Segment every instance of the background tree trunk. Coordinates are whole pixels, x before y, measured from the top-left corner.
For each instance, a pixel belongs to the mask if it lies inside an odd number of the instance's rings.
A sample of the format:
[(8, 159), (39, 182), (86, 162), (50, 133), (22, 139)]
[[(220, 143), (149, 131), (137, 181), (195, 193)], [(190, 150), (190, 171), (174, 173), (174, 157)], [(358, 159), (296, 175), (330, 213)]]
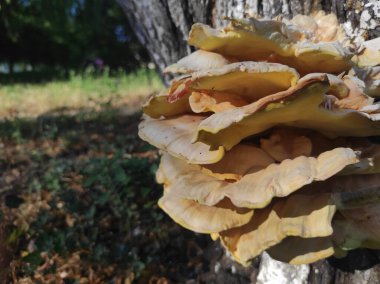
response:
[[(192, 24), (198, 22), (205, 23), (215, 27), (223, 26), (223, 16), (241, 18), (253, 15), (270, 18), (279, 15), (290, 18), (297, 14), (308, 14), (318, 10), (335, 13), (349, 35), (358, 36), (364, 39), (368, 39), (380, 36), (380, 3), (376, 0), (271, 0), (116, 0), (122, 7), (139, 40), (147, 49), (151, 58), (161, 75), (164, 68), (193, 51), (193, 48), (188, 46), (186, 40)], [(379, 283), (380, 277), (379, 252), (371, 250), (361, 249), (350, 252), (346, 258), (339, 260), (333, 258), (315, 263), (311, 265), (295, 266), (283, 264), (272, 260), (265, 254), (255, 262), (256, 264), (253, 270), (251, 281), (258, 283), (267, 283), (268, 277), (277, 283), (282, 283), (283, 279), (287, 279), (289, 283), (342, 283), (346, 284)], [(165, 81), (169, 79), (163, 77)]]
[(258, 0), (115, 0), (120, 4), (139, 40), (147, 49), (151, 58), (161, 75), (163, 69), (191, 52), (193, 48), (188, 46), (186, 40), (192, 24), (199, 22), (208, 24), (215, 27), (223, 26), (223, 16), (239, 18), (254, 15), (271, 18), (281, 14), (285, 17), (291, 17), (297, 14), (309, 14), (317, 10), (322, 10), (335, 13), (341, 23), (345, 23), (345, 28), (349, 34), (359, 35), (366, 39), (380, 36), (380, 5), (378, 0)]

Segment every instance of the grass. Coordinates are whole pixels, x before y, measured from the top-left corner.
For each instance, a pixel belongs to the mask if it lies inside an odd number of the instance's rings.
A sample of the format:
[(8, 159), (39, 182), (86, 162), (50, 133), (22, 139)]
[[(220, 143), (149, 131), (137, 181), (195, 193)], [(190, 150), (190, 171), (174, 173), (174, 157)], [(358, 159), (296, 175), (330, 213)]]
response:
[(39, 84), (23, 83), (19, 83), (8, 85), (0, 85), (0, 118), (25, 117), (35, 117), (51, 111), (63, 111), (67, 110), (74, 111), (85, 108), (98, 109), (101, 104), (124, 105), (137, 107), (141, 102), (141, 100), (151, 94), (162, 90), (163, 86), (158, 76), (154, 71), (142, 69), (134, 73), (126, 75), (124, 73), (116, 76), (109, 76), (106, 71), (103, 75), (94, 77), (90, 71), (83, 75), (79, 75), (71, 74), (68, 80), (55, 81)]
[[(65, 280), (65, 283), (79, 283), (79, 279), (86, 279), (92, 283), (113, 283), (129, 277), (140, 277), (149, 264), (163, 255), (163, 245), (168, 241), (164, 227), (168, 227), (168, 218), (158, 209), (156, 202), (161, 194), (161, 189), (155, 182), (154, 174), (157, 167), (157, 152), (137, 138), (137, 126), (141, 114), (123, 115), (116, 110), (106, 107), (99, 111), (88, 111), (69, 116), (63, 115), (32, 119), (19, 118), (17, 124), (7, 121), (0, 123), (0, 128), (10, 132), (0, 131), (0, 142), (3, 146), (0, 150), (0, 188), (2, 192), (2, 207), (0, 211), (10, 220), (8, 242), (12, 245), (14, 252), (12, 267), (13, 282), (30, 281), (25, 283), (55, 283), (54, 279)], [(19, 133), (15, 139), (13, 132)]]
[[(221, 247), (212, 241), (207, 235), (195, 234), (176, 225), (156, 204), (162, 193), (162, 187), (155, 182), (155, 174), (158, 164), (158, 150), (138, 138), (137, 131), (141, 115), (139, 104), (149, 95), (163, 88), (156, 75), (151, 72), (140, 71), (135, 74), (112, 77), (105, 75), (99, 77), (71, 75), (69, 80), (29, 84), (14, 83), (0, 86), (0, 283), (7, 278), (6, 283), (113, 283), (249, 283), (249, 270), (243, 278), (234, 274), (228, 264), (232, 262), (224, 257)], [(211, 264), (220, 262), (226, 265), (216, 272)]]
[[(161, 239), (163, 234), (157, 230), (165, 225), (160, 221), (164, 216), (155, 204), (161, 192), (155, 182), (154, 170), (157, 166), (157, 153), (137, 137), (137, 125), (140, 117), (139, 106), (146, 97), (161, 90), (163, 85), (152, 70), (141, 70), (133, 74), (113, 76), (85, 74), (81, 76), (72, 74), (68, 80), (58, 80), (42, 83), (17, 83), (0, 86), (0, 211), (5, 217), (9, 234), (5, 236), (13, 251), (12, 281), (28, 281), (32, 283), (53, 283), (51, 279), (59, 279), (71, 284), (84, 278), (91, 279), (102, 283), (141, 274), (146, 266), (160, 255), (137, 253), (141, 245), (153, 251), (152, 245), (157, 247), (157, 241), (146, 242), (147, 238), (140, 236), (145, 234)], [(133, 236), (139, 231), (139, 239)], [(125, 107), (131, 111), (125, 112)]]

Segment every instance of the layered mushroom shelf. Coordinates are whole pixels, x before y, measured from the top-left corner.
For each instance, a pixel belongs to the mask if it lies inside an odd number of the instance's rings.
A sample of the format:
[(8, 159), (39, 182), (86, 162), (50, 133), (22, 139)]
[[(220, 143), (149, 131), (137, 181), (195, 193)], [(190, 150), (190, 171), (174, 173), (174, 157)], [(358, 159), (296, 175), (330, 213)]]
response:
[(360, 247), (380, 248), (380, 145), (376, 136), (380, 136), (380, 104), (376, 103), (376, 97), (380, 97), (380, 44), (378, 40), (358, 44), (348, 37), (334, 15), (320, 12), (310, 16), (297, 16), (291, 20), (281, 19), (268, 20), (252, 19), (244, 20), (228, 19), (230, 25), (219, 30), (203, 24), (194, 24), (187, 41), (198, 50), (167, 68), (166, 72), (177, 75), (166, 91), (150, 98), (143, 107), (144, 115), (139, 128), (139, 136), (162, 151), (161, 161), (157, 174), (157, 181), (163, 184), (164, 191), (158, 205), (175, 221), (184, 227), (196, 232), (210, 234), (213, 239), (218, 239), (237, 261), (246, 266), (256, 256), (265, 250), (275, 259), (294, 264), (310, 263), (334, 255), (341, 258), (349, 250)]

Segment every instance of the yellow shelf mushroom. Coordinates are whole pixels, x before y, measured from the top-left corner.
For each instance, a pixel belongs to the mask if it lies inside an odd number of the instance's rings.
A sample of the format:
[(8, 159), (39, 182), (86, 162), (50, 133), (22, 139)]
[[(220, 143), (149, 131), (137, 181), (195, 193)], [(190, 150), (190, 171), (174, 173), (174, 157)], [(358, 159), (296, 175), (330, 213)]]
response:
[(240, 21), (232, 20), (230, 26), (219, 30), (203, 24), (194, 24), (189, 35), (189, 44), (203, 50), (219, 53), (225, 56), (230, 56), (242, 61), (246, 60), (279, 62), (295, 68), (302, 74), (317, 72), (339, 73), (348, 70), (354, 64), (351, 60), (353, 54), (338, 41), (318, 42), (299, 40), (301, 31), (296, 32), (283, 23), (275, 20), (261, 20), (251, 19), (248, 21)]
[(362, 47), (352, 45), (334, 15), (320, 12), (312, 16), (297, 16), (291, 20), (231, 19), (228, 27), (217, 29), (201, 24), (195, 24), (190, 31), (188, 43), (200, 49), (165, 69), (169, 73), (181, 75), (173, 80), (168, 90), (149, 99), (143, 107), (144, 115), (139, 128), (140, 137), (161, 150), (161, 161), (156, 176), (165, 189), (158, 205), (176, 222), (195, 232), (210, 234), (213, 240), (219, 240), (238, 262), (248, 265), (253, 258), (266, 250), (274, 259), (294, 264), (310, 263), (334, 255), (340, 258), (348, 250), (360, 247), (380, 248), (380, 144), (370, 137), (380, 135), (380, 106), (373, 97), (380, 97), (380, 40), (371, 41)]

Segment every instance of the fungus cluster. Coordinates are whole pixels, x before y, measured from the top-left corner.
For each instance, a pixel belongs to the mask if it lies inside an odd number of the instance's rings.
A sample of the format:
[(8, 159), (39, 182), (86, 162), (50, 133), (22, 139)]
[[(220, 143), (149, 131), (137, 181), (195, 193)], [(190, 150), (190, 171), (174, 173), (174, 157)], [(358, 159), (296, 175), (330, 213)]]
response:
[(375, 102), (376, 96), (380, 97), (380, 53), (373, 41), (355, 46), (340, 27), (335, 16), (319, 12), (313, 16), (297, 16), (291, 20), (280, 19), (272, 20), (229, 20), (229, 27), (217, 29), (201, 24), (193, 25), (187, 42), (199, 50), (166, 68), (167, 72), (178, 75), (165, 92), (150, 98), (143, 107), (144, 116), (139, 128), (140, 137), (163, 151), (156, 179), (164, 185), (164, 193), (158, 204), (172, 219), (184, 227), (196, 232), (210, 234), (213, 239), (219, 238), (222, 244), (238, 262), (246, 265), (256, 256), (265, 250), (275, 259), (294, 264), (310, 263), (332, 255), (343, 256), (348, 250), (360, 247), (380, 248), (380, 144), (376, 144), (376, 136), (380, 135), (380, 105)]

